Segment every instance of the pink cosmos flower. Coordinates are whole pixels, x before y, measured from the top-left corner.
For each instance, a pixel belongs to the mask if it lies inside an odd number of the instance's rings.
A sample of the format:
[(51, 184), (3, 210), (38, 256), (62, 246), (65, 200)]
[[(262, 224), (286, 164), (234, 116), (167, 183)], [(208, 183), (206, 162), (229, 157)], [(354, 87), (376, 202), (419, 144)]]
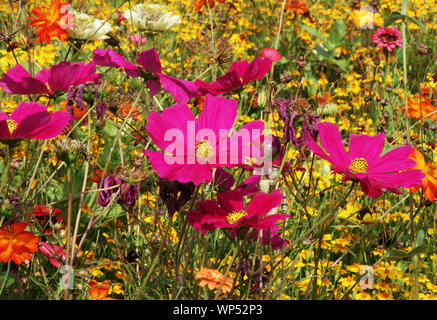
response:
[(198, 211), (192, 211), (187, 214), (190, 223), (194, 228), (199, 229), (204, 234), (208, 231), (217, 229), (218, 228), (231, 229), (231, 237), (235, 237), (238, 230), (247, 231), (249, 227), (258, 230), (265, 230), (274, 226), (280, 220), (285, 219), (290, 216), (283, 214), (269, 214), (269, 212), (281, 203), (282, 197), (280, 190), (275, 190), (268, 194), (267, 193), (259, 192), (245, 205), (243, 194), (237, 190), (232, 191), (227, 191), (217, 195), (219, 201), (210, 200), (199, 202), (198, 207)]
[[(218, 187), (222, 191), (229, 191), (234, 186), (236, 181), (232, 175), (228, 172), (222, 168), (217, 168), (214, 174), (214, 180), (213, 178), (214, 185)], [(245, 195), (250, 195), (255, 193), (259, 191), (258, 185), (259, 185), (261, 179), (261, 175), (254, 174), (248, 178), (239, 185), (235, 186), (234, 190), (238, 190)]]
[(282, 57), (276, 49), (272, 48), (263, 48), (261, 51), (261, 56), (265, 58), (268, 58), (273, 62), (279, 61), (283, 58)]
[(66, 111), (57, 111), (51, 114), (47, 110), (46, 106), (33, 102), (21, 102), (11, 114), (9, 117), (5, 112), (0, 112), (0, 141), (6, 143), (7, 140), (22, 139), (50, 139), (56, 137), (63, 131), (65, 127), (71, 123), (73, 116)]
[(256, 57), (250, 64), (247, 60), (237, 61), (233, 62), (227, 73), (224, 75), (219, 77), (214, 81), (206, 83), (198, 79), (194, 82), (196, 84), (205, 92), (215, 95), (219, 95), (231, 92), (235, 90), (240, 89), (250, 82), (260, 79), (270, 70), (272, 61), (268, 58)]
[(374, 43), (375, 44), (379, 47), (385, 48), (390, 52), (391, 52), (397, 47), (402, 47), (402, 33), (394, 27), (390, 28), (384, 28), (382, 25), (371, 37)]
[(130, 34), (129, 36), (129, 40), (137, 44), (146, 44), (147, 42), (147, 37), (142, 37), (142, 35), (140, 34)]
[(0, 86), (7, 94), (54, 94), (57, 92), (67, 92), (70, 86), (76, 86), (88, 82), (93, 82), (98, 83), (101, 78), (101, 74), (96, 74), (96, 68), (93, 61), (87, 64), (83, 62), (70, 62), (64, 61), (52, 66), (50, 69), (43, 69), (32, 77), (25, 68), (18, 64), (4, 74), (0, 80)]
[(397, 187), (409, 188), (420, 183), (424, 175), (421, 170), (406, 170), (415, 166), (415, 161), (409, 158), (409, 155), (413, 150), (411, 146), (406, 146), (398, 147), (380, 156), (384, 146), (385, 134), (380, 134), (375, 136), (351, 134), (349, 148), (348, 152), (344, 149), (340, 133), (336, 123), (318, 123), (318, 128), (321, 142), (324, 150), (310, 137), (307, 145), (312, 149), (314, 153), (331, 163), (333, 172), (343, 174), (342, 181), (350, 180), (359, 181), (361, 188), (365, 194), (371, 197), (379, 197), (385, 189), (398, 194), (403, 194)]
[(47, 257), (48, 257), (51, 264), (56, 267), (59, 267), (63, 265), (65, 260), (66, 255), (63, 248), (57, 245), (51, 244), (45, 243), (47, 242), (40, 241), (39, 244), (39, 250)]
[(262, 151), (252, 146), (252, 142), (259, 140), (265, 124), (258, 120), (247, 123), (236, 133), (229, 135), (237, 114), (237, 104), (235, 100), (206, 95), (204, 109), (196, 119), (189, 107), (185, 104), (176, 104), (169, 108), (163, 110), (160, 114), (154, 111), (150, 113), (146, 129), (152, 140), (163, 152), (144, 150), (144, 154), (149, 158), (153, 168), (161, 178), (178, 181), (184, 183), (192, 181), (195, 185), (212, 181), (212, 169), (223, 167), (236, 167), (249, 161), (262, 162)]
[(126, 60), (119, 54), (111, 49), (96, 49), (93, 53), (93, 59), (97, 65), (119, 68), (123, 68), (128, 75), (132, 77), (144, 76), (146, 80), (146, 86), (149, 90), (149, 94), (152, 96), (156, 95), (161, 89), (161, 85), (171, 94), (176, 102), (187, 102), (191, 98), (198, 98), (201, 94), (197, 85), (192, 82), (176, 78), (162, 73), (162, 68), (159, 56), (155, 48), (151, 48), (140, 53), (136, 61), (138, 65), (131, 63)]

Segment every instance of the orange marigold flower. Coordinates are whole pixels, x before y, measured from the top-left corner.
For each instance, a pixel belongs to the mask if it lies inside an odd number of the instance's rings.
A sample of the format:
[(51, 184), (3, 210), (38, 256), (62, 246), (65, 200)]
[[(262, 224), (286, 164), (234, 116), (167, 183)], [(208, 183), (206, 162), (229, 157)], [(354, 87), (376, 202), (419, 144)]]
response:
[[(412, 96), (408, 97), (408, 117), (411, 118), (416, 118), (418, 119), (423, 118), (429, 114), (432, 113), (428, 118), (432, 119), (437, 121), (437, 112), (433, 113), (431, 112), (437, 111), (437, 107), (431, 105), (431, 101), (428, 97), (422, 96), (421, 98), (419, 97), (410, 97)], [(405, 114), (405, 106), (403, 110)]]
[[(84, 105), (84, 109), (83, 110), (76, 105), (77, 104), (73, 105), (73, 112), (74, 120), (79, 120), (86, 114), (88, 110), (86, 101), (83, 101)], [(60, 102), (60, 110), (68, 111), (67, 104), (68, 102), (65, 100)]]
[(61, 2), (60, 0), (51, 1), (50, 7), (36, 7), (32, 9), (32, 13), (36, 16), (27, 18), (33, 21), (29, 25), (37, 27), (37, 34), (36, 43), (42, 43), (40, 42), (50, 43), (52, 37), (58, 37), (62, 42), (68, 38), (67, 29), (72, 28), (73, 20), (73, 15), (68, 10), (69, 6), (69, 2)]
[(293, 12), (294, 12), (299, 15), (304, 15), (308, 10), (308, 6), (307, 2), (298, 0), (288, 0), (285, 6), (285, 10), (287, 10)]
[(12, 225), (8, 225), (0, 229), (0, 261), (7, 262), (11, 261), (11, 260), (17, 264), (21, 264), (26, 260), (31, 259), (31, 253), (38, 251), (38, 245), (40, 238), (35, 236), (32, 232), (24, 231), (27, 225), (27, 224), (19, 222)]
[[(208, 0), (208, 2), (207, 4), (207, 0), (194, 0), (193, 5), (194, 8), (196, 12), (200, 12), (202, 8), (203, 7), (208, 8), (208, 4), (209, 5), (209, 8), (213, 8), (215, 5), (215, 1), (213, 0)], [(221, 3), (223, 3), (226, 1), (224, 0), (215, 0)]]
[(424, 157), (420, 151), (415, 147), (414, 147), (410, 157), (416, 161), (416, 166), (410, 169), (417, 169), (422, 170), (425, 176), (422, 180), (422, 184), (411, 188), (411, 191), (414, 192), (418, 191), (422, 186), (423, 192), (425, 196), (429, 201), (433, 202), (437, 194), (437, 164), (429, 162), (426, 163)]
[(115, 299), (108, 297), (109, 292), (111, 288), (111, 283), (108, 279), (102, 282), (98, 282), (92, 279), (89, 283), (89, 300), (115, 300)]
[[(222, 273), (215, 269), (204, 268), (196, 273), (195, 278), (200, 279), (199, 286), (204, 287), (206, 284), (210, 290), (219, 289), (224, 277)], [(221, 289), (223, 293), (231, 292), (232, 287), (232, 280), (227, 276)]]

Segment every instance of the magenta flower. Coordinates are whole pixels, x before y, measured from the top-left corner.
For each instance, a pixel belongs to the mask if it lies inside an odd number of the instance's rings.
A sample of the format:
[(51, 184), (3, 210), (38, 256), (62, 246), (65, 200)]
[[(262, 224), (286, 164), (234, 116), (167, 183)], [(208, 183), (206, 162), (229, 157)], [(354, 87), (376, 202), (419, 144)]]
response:
[(227, 229), (231, 229), (231, 237), (237, 236), (237, 231), (242, 230), (247, 231), (249, 227), (258, 230), (265, 230), (274, 226), (280, 220), (290, 217), (284, 214), (269, 214), (269, 212), (281, 203), (282, 197), (280, 190), (275, 190), (269, 194), (261, 192), (257, 193), (245, 206), (243, 193), (234, 190), (221, 193), (217, 195), (219, 201), (210, 200), (199, 202), (198, 207), (198, 211), (189, 212), (187, 216), (191, 225), (195, 228), (200, 230), (204, 234), (208, 231), (220, 228)]
[(270, 59), (273, 62), (279, 61), (283, 58), (282, 57), (278, 51), (276, 49), (272, 48), (263, 48), (261, 51), (261, 55), (262, 57)]
[(51, 114), (47, 110), (46, 106), (33, 102), (21, 102), (11, 114), (9, 117), (5, 112), (0, 112), (0, 141), (7, 144), (7, 140), (24, 139), (50, 139), (56, 137), (63, 131), (66, 126), (70, 124), (73, 118), (67, 111), (57, 111)]
[(142, 37), (142, 35), (140, 34), (130, 34), (129, 36), (129, 40), (137, 44), (146, 44), (148, 39), (146, 37)]
[(209, 95), (205, 98), (204, 109), (196, 119), (189, 107), (185, 104), (177, 104), (163, 110), (160, 114), (154, 111), (150, 113), (146, 129), (152, 140), (163, 152), (144, 150), (144, 154), (148, 157), (153, 169), (157, 172), (160, 177), (170, 180), (177, 180), (183, 183), (192, 182), (196, 185), (212, 181), (212, 172), (214, 168), (239, 166), (247, 162), (262, 162), (262, 151), (252, 145), (253, 142), (260, 138), (265, 124), (258, 120), (247, 123), (236, 134), (230, 135), (230, 131), (233, 126), (237, 113), (237, 101)]
[(59, 245), (49, 244), (45, 242), (41, 241), (39, 243), (39, 249), (49, 260), (52, 265), (56, 267), (59, 267), (63, 265), (65, 260), (66, 255), (62, 247), (58, 246)]
[(390, 52), (391, 52), (397, 47), (402, 47), (402, 33), (394, 27), (390, 28), (384, 28), (382, 25), (371, 37), (374, 43), (375, 44), (379, 47), (385, 48)]
[(206, 83), (198, 79), (194, 82), (196, 84), (205, 92), (215, 95), (219, 95), (231, 92), (240, 89), (251, 82), (261, 78), (270, 70), (272, 61), (268, 58), (256, 57), (250, 64), (247, 60), (237, 61), (233, 62), (227, 73), (224, 75), (219, 77), (214, 81)]
[(93, 82), (97, 83), (101, 80), (101, 75), (96, 73), (96, 68), (93, 61), (87, 64), (83, 62), (70, 62), (64, 61), (52, 66), (50, 69), (43, 69), (32, 77), (25, 68), (18, 64), (4, 74), (0, 80), (0, 86), (7, 94), (54, 94), (57, 92), (67, 92), (70, 86), (76, 86), (88, 82)]
[[(236, 181), (232, 175), (228, 172), (222, 168), (217, 168), (215, 172), (213, 181), (214, 185), (218, 187), (220, 191), (227, 191), (231, 190), (234, 186)], [(249, 195), (257, 193), (259, 190), (258, 186), (261, 179), (261, 175), (256, 175), (254, 174), (248, 178), (239, 185), (232, 190), (238, 190), (244, 195)]]
[(360, 182), (360, 186), (364, 193), (371, 197), (377, 197), (381, 195), (383, 191), (387, 190), (398, 194), (402, 194), (398, 187), (408, 188), (420, 184), (424, 175), (421, 170), (406, 170), (415, 166), (416, 162), (408, 157), (413, 149), (409, 145), (396, 148), (380, 156), (384, 146), (385, 134), (380, 134), (375, 136), (351, 134), (349, 148), (348, 152), (344, 149), (339, 130), (336, 124), (324, 122), (317, 125), (321, 142), (324, 150), (309, 135), (307, 144), (313, 151), (316, 154), (331, 163), (333, 172), (343, 174), (343, 181), (351, 180)]
[(96, 49), (93, 53), (93, 59), (97, 65), (119, 68), (123, 68), (128, 75), (132, 77), (144, 76), (146, 80), (146, 86), (149, 90), (149, 94), (152, 96), (156, 95), (161, 89), (161, 85), (171, 94), (176, 102), (187, 102), (191, 98), (198, 98), (201, 94), (197, 85), (192, 82), (176, 78), (162, 73), (162, 68), (158, 53), (154, 47), (153, 49), (146, 50), (140, 53), (136, 61), (138, 65), (129, 62), (116, 52), (111, 49)]

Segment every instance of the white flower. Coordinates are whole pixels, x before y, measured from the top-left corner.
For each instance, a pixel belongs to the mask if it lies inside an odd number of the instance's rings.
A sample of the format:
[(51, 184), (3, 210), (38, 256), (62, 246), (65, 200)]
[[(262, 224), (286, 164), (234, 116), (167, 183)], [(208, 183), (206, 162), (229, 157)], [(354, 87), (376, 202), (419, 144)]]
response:
[(131, 10), (127, 10), (124, 15), (127, 20), (132, 22), (134, 26), (142, 31), (151, 32), (163, 32), (170, 29), (175, 26), (181, 23), (180, 15), (176, 15), (171, 12), (165, 12), (165, 8), (163, 6), (155, 4), (146, 4), (142, 3), (134, 6)]
[(109, 38), (107, 35), (111, 30), (111, 24), (103, 20), (97, 19), (88, 15), (84, 13), (80, 13), (74, 12), (74, 27), (67, 30), (69, 37), (74, 39), (89, 40), (103, 40)]

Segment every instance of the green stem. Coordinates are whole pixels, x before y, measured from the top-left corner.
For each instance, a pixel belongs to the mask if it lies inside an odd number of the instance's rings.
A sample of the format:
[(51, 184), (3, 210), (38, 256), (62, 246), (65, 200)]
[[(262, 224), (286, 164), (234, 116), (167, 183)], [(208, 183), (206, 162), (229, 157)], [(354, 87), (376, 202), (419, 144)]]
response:
[(2, 195), (6, 182), (8, 179), (9, 172), (11, 159), (10, 150), (10, 146), (6, 145), (7, 150), (6, 167), (3, 173), (3, 177), (2, 182), (0, 188), (0, 196)]
[(10, 260), (8, 263), (7, 270), (4, 277), (2, 285), (0, 289), (0, 297), (2, 293), (7, 282), (8, 277), (10, 269)]

